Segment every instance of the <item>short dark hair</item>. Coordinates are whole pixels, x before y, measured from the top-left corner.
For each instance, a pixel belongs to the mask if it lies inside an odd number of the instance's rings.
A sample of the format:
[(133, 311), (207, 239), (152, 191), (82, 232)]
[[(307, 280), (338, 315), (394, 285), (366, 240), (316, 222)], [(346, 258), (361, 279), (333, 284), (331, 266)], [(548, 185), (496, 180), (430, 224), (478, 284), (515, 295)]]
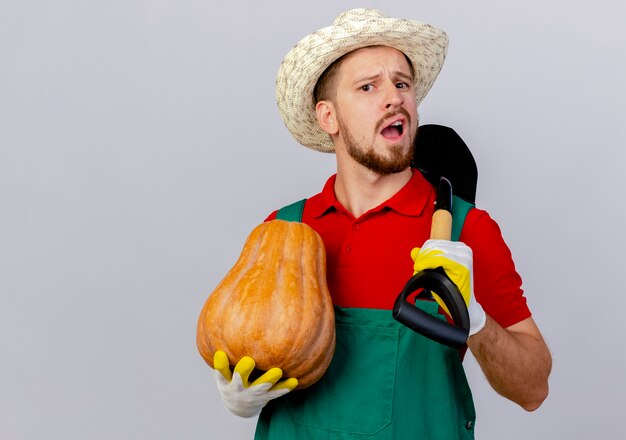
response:
[(314, 88), (313, 99), (314, 97), (314, 105), (321, 101), (326, 100), (332, 101), (336, 95), (336, 90), (335, 83), (336, 75), (343, 61), (348, 54), (344, 54), (328, 66), (320, 76)]

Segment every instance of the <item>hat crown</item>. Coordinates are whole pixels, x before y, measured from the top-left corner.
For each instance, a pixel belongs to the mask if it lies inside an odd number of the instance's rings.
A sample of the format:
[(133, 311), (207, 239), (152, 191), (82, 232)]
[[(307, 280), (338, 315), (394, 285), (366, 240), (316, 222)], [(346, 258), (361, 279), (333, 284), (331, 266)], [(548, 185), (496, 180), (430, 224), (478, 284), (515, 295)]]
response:
[(355, 23), (353, 22), (360, 22), (364, 21), (388, 18), (382, 11), (376, 9), (370, 8), (358, 8), (345, 11), (338, 16), (333, 23), (333, 26), (346, 27)]

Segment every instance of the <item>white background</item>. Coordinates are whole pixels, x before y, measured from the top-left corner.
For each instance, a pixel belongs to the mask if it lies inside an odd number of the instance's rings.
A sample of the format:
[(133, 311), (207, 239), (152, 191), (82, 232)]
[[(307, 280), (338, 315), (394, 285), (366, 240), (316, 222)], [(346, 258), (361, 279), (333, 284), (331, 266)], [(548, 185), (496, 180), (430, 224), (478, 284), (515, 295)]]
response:
[(550, 397), (538, 411), (530, 414), (493, 393), (470, 356), (465, 363), (478, 410), (477, 439), (583, 439), (622, 436), (626, 362), (624, 265), (626, 109), (626, 11), (622, 0), (586, 2), (529, 0), (522, 2), (470, 1), (219, 2), (191, 0), (5, 1), (0, 2), (0, 438), (4, 440), (47, 439), (168, 439), (251, 438), (255, 421), (235, 418), (222, 407), (211, 374), (195, 349), (196, 319), (206, 297), (234, 262), (249, 231), (273, 209), (319, 191), (334, 168), (334, 156), (299, 147), (284, 128), (273, 98), (275, 75), (283, 56), (302, 36), (330, 24), (341, 10), (359, 6), (376, 6), (390, 15), (422, 20), (448, 31), (451, 42), (443, 72), (421, 107), (422, 122), (453, 126), (474, 152), (480, 169), (478, 204), (498, 220), (523, 277), (527, 298), (554, 356)]

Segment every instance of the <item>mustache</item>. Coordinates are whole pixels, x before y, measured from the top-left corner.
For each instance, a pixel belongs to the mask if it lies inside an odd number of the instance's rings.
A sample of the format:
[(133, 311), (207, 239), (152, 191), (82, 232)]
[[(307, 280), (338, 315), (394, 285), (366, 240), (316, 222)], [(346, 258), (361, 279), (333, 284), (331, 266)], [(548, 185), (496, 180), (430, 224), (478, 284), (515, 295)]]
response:
[(385, 122), (391, 118), (399, 114), (401, 114), (406, 117), (407, 121), (410, 126), (411, 122), (411, 117), (408, 112), (408, 111), (401, 107), (397, 110), (388, 112), (378, 121), (375, 127), (375, 132), (379, 132)]

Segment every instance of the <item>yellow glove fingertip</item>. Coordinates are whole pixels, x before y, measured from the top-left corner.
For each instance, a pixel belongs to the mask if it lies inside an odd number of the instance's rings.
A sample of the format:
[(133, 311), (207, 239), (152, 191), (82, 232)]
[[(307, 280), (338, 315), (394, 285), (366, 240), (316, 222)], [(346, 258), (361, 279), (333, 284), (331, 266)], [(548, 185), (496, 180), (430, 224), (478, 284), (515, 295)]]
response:
[(225, 352), (220, 350), (215, 352), (214, 357), (214, 365), (216, 369), (220, 369), (228, 365), (228, 358)]
[(255, 367), (255, 362), (252, 358), (248, 356), (243, 356), (236, 365), (235, 367), (235, 371), (240, 373), (241, 374), (245, 372), (252, 371)]
[(255, 362), (252, 358), (248, 356), (243, 356), (236, 365), (234, 369), (234, 373), (239, 373), (240, 376), (245, 387), (249, 386), (248, 385), (248, 379), (255, 367)]
[(420, 252), (421, 248), (417, 247), (415, 248), (413, 248), (410, 253), (412, 260), (415, 261)]
[(222, 374), (226, 380), (230, 381), (232, 379), (232, 375), (230, 369), (229, 361), (227, 356), (225, 352), (220, 350), (215, 352), (214, 357), (214, 368)]
[(285, 380), (274, 386), (271, 390), (273, 391), (283, 389), (287, 389), (291, 391), (292, 390), (296, 388), (298, 384), (298, 380), (294, 378), (290, 378)]
[(283, 373), (280, 368), (275, 367), (270, 369), (252, 383), (252, 385), (256, 385), (264, 383), (270, 383), (273, 385), (282, 377)]

